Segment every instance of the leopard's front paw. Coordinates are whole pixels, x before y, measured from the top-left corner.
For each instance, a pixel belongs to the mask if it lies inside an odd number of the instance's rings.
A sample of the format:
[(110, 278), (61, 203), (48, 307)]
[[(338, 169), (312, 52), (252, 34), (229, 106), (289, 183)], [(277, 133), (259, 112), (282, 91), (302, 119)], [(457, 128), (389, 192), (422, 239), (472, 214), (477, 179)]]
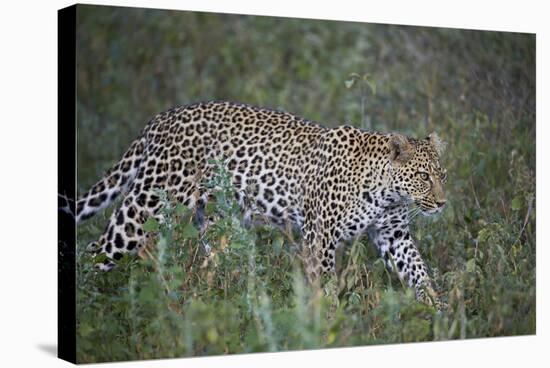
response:
[(433, 304), (433, 305), (436, 309), (438, 313), (441, 313), (448, 310), (449, 307), (447, 303), (439, 298), (435, 298)]
[(440, 313), (448, 309), (448, 304), (441, 299), (439, 294), (431, 287), (425, 287), (425, 288), (417, 290), (417, 300), (421, 301), (428, 305), (433, 307)]

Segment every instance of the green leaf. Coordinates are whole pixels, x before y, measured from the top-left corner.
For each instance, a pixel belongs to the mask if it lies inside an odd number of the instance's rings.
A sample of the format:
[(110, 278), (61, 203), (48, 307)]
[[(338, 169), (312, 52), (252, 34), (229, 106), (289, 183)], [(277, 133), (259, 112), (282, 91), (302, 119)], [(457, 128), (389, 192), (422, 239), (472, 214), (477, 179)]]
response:
[(284, 240), (282, 236), (281, 235), (277, 235), (273, 238), (272, 243), (273, 251), (275, 255), (280, 255), (284, 242)]
[(216, 197), (216, 203), (221, 204), (225, 204), (225, 193), (221, 191), (216, 191), (214, 194), (215, 199)]
[(217, 208), (216, 203), (212, 202), (207, 202), (207, 203), (205, 207), (205, 214), (207, 215), (211, 215), (215, 213), (216, 209)]
[(520, 196), (516, 196), (512, 201), (511, 204), (511, 208), (513, 211), (517, 211), (521, 209), (522, 205), (522, 199)]
[(210, 343), (215, 343), (218, 339), (218, 335), (219, 337), (217, 330), (213, 327), (207, 330), (207, 338)]
[(333, 343), (335, 341), (336, 337), (336, 333), (332, 332), (330, 332), (327, 337), (327, 345), (329, 345)]
[(160, 227), (160, 225), (158, 221), (155, 218), (151, 217), (147, 219), (147, 220), (143, 225), (143, 230), (147, 231), (148, 232), (158, 232)]
[(241, 249), (245, 246), (241, 243), (239, 242), (234, 242), (230, 244), (230, 248), (233, 249)]
[(353, 288), (357, 280), (356, 279), (355, 275), (350, 273), (350, 274), (347, 275), (346, 280), (346, 285), (348, 289), (349, 290), (353, 290)]
[(150, 286), (146, 286), (140, 291), (139, 295), (139, 299), (142, 301), (147, 302), (151, 302), (156, 300), (156, 294), (152, 287)]
[(476, 263), (475, 258), (471, 258), (473, 259), (468, 260), (466, 264), (466, 271), (470, 273), (476, 272), (475, 271), (476, 267)]
[(182, 237), (187, 238), (185, 239), (194, 238), (198, 238), (199, 234), (198, 230), (197, 230), (193, 224), (189, 223), (182, 229), (181, 233)]
[(480, 243), (483, 243), (487, 241), (492, 234), (491, 230), (488, 228), (482, 228), (478, 233), (478, 234), (477, 238)]
[(82, 337), (86, 337), (87, 336), (94, 331), (94, 329), (91, 325), (87, 324), (82, 324), (79, 329), (80, 334)]
[(185, 216), (190, 211), (187, 207), (180, 203), (177, 203), (175, 207), (175, 211), (176, 215), (181, 216)]
[(351, 292), (351, 293), (348, 299), (349, 301), (349, 305), (354, 306), (356, 306), (360, 304), (361, 303), (361, 299), (360, 295), (356, 292)]
[(376, 86), (375, 82), (370, 81), (366, 81), (367, 84), (370, 88), (373, 95), (376, 95)]
[(211, 158), (207, 160), (208, 164), (215, 165), (221, 164), (220, 163), (220, 161), (213, 159), (211, 159)]
[(106, 254), (107, 253), (101, 253), (97, 255), (94, 258), (95, 263), (102, 263), (108, 258)]

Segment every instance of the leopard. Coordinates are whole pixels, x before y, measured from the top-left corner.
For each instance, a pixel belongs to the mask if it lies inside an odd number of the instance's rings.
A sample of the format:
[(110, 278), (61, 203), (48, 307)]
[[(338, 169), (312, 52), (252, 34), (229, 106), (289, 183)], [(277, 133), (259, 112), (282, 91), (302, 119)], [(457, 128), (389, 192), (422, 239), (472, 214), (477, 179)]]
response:
[(224, 162), (232, 180), (235, 200), (247, 216), (259, 215), (276, 225), (290, 224), (299, 230), (307, 277), (312, 283), (325, 275), (336, 275), (336, 250), (347, 241), (367, 235), (378, 251), (388, 270), (393, 271), (404, 284), (414, 289), (417, 300), (440, 303), (427, 268), (411, 232), (410, 223), (415, 214), (431, 216), (441, 213), (446, 204), (444, 188), (447, 174), (440, 161), (446, 145), (435, 132), (420, 140), (397, 132), (383, 133), (363, 130), (346, 124), (330, 128), (284, 111), (225, 101), (207, 101), (172, 108), (153, 117), (115, 165), (72, 205), (77, 225), (111, 205), (120, 195), (124, 198), (110, 216), (104, 233), (89, 245), (96, 255), (102, 254), (104, 259), (98, 266), (102, 270), (110, 271), (125, 254), (136, 254), (147, 244), (147, 234), (142, 225), (150, 218), (161, 220), (162, 202), (159, 197), (159, 190), (166, 192), (178, 203), (196, 211), (200, 227), (204, 227), (204, 209), (213, 191), (200, 183), (212, 178), (216, 162)]

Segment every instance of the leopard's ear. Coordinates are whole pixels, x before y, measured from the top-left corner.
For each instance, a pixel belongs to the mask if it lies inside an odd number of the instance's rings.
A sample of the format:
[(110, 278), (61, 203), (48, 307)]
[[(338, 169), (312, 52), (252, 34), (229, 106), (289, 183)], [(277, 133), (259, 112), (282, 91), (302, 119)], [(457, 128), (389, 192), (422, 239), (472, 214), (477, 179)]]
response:
[(438, 154), (440, 156), (443, 154), (446, 148), (446, 143), (438, 136), (436, 132), (432, 132), (427, 138)]
[(390, 148), (391, 152), (391, 160), (400, 164), (404, 164), (408, 162), (412, 158), (414, 154), (414, 148), (407, 137), (400, 134), (391, 134), (389, 141)]

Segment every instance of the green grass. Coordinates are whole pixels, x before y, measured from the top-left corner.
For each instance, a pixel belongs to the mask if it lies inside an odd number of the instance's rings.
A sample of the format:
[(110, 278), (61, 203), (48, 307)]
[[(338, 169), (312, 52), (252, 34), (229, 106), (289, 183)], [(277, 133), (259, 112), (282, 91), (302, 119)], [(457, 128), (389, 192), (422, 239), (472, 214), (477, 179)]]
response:
[(414, 293), (389, 274), (367, 238), (341, 248), (338, 267), (342, 289), (337, 310), (331, 312), (330, 299), (304, 282), (297, 240), (267, 225), (248, 230), (241, 228), (237, 212), (225, 193), (208, 209), (221, 219), (208, 232), (212, 253), (208, 258), (191, 228), (189, 211), (173, 204), (165, 208), (166, 223), (149, 229), (158, 233), (158, 241), (145, 258), (124, 259), (112, 273), (96, 273), (84, 245), (100, 237), (111, 209), (78, 227), (77, 260), (77, 361), (87, 362), (285, 350), (531, 334), (535, 334), (535, 39), (533, 35), (319, 21), (92, 7), (84, 6), (78, 12), (78, 191), (87, 190), (121, 155), (152, 115), (173, 106), (202, 100), (225, 99), (286, 110), (329, 126), (345, 123), (384, 132), (398, 131), (421, 138), (434, 130), (449, 143), (443, 162), (450, 173), (446, 190), (448, 205), (440, 218), (418, 218), (412, 227), (421, 252), (450, 308), (440, 314), (414, 300)]

